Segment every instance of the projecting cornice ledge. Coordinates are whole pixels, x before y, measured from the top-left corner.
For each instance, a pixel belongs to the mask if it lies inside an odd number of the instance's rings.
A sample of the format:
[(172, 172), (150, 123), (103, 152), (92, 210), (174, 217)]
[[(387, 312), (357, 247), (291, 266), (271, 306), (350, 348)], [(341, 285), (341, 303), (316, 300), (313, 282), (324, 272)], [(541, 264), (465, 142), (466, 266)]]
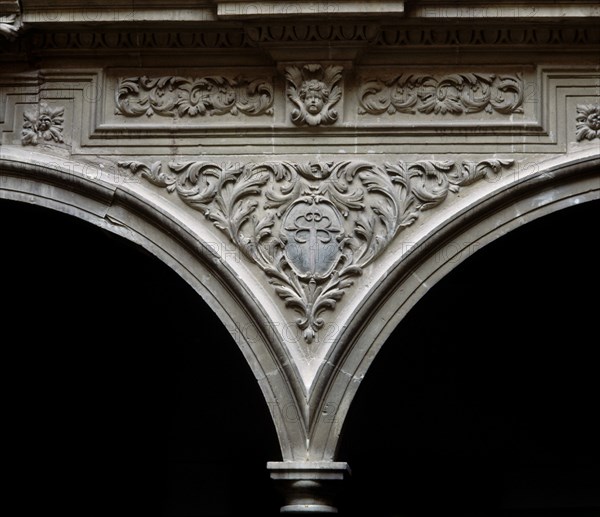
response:
[(456, 2), (456, 0), (394, 0), (390, 1), (362, 0), (295, 0), (287, 2), (279, 0), (212, 0), (216, 7), (216, 14), (218, 19), (237, 19), (298, 17), (317, 16), (328, 19), (354, 16), (386, 18), (396, 16), (419, 19), (458, 19), (467, 20), (475, 18), (480, 19), (520, 19), (530, 21), (534, 18), (541, 19), (559, 19), (598, 16), (599, 11), (597, 0), (564, 1), (556, 0), (517, 1), (513, 0), (470, 0), (466, 2)]
[(0, 26), (4, 35), (13, 29), (14, 20), (18, 19), (25, 28), (41, 27), (61, 30), (70, 27), (89, 28), (126, 26), (149, 27), (162, 30), (168, 27), (185, 27), (197, 29), (199, 25), (218, 24), (221, 29), (224, 22), (254, 21), (271, 22), (275, 20), (292, 23), (301, 20), (323, 23), (338, 23), (355, 19), (395, 23), (402, 19), (416, 23), (463, 23), (499, 21), (524, 22), (528, 24), (539, 22), (577, 20), (600, 17), (600, 8), (596, 0), (563, 1), (523, 1), (509, 0), (457, 2), (453, 0), (382, 0), (378, 1), (352, 0), (295, 0), (291, 1), (273, 0), (178, 0), (176, 5), (160, 0), (113, 0), (108, 3), (101, 0), (57, 0), (50, 3), (46, 0), (0, 0)]
[(284, 2), (280, 0), (247, 1), (233, 0), (216, 0), (217, 8), (217, 18), (222, 19), (248, 19), (268, 17), (313, 16), (330, 17), (355, 15), (363, 16), (402, 15), (404, 11), (404, 1), (400, 0), (386, 1), (340, 0), (317, 1), (313, 0), (295, 0), (291, 2)]

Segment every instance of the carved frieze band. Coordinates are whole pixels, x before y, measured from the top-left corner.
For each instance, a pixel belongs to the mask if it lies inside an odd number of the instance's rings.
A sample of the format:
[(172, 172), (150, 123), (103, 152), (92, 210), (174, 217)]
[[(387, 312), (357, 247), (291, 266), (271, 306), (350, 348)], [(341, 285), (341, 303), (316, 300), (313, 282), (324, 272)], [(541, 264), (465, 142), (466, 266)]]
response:
[(396, 113), (413, 114), (417, 113), (432, 114), (457, 114), (484, 112), (505, 114), (523, 113), (524, 84), (520, 74), (466, 73), (455, 73), (443, 75), (415, 74), (405, 73), (388, 80), (376, 79), (365, 82), (360, 88), (358, 94), (359, 105), (358, 110), (359, 114), (367, 114), (378, 115), (386, 112), (391, 115)]
[(583, 23), (576, 30), (560, 22), (537, 27), (515, 26), (484, 26), (479, 24), (461, 25), (441, 28), (440, 26), (420, 27), (384, 27), (379, 31), (373, 45), (380, 47), (434, 47), (440, 45), (456, 45), (477, 47), (500, 46), (541, 47), (548, 46), (558, 48), (571, 45), (597, 45), (600, 41), (600, 34), (592, 23)]
[[(362, 114), (379, 115), (383, 113), (424, 114), (443, 115), (448, 113), (456, 115), (483, 112), (510, 115), (523, 112), (524, 85), (520, 74), (469, 73), (434, 74), (405, 73), (390, 79), (368, 79), (358, 88), (358, 112)], [(221, 76), (208, 76), (194, 79), (176, 76), (151, 77), (142, 76), (119, 79), (115, 97), (115, 114), (129, 117), (161, 115), (171, 117), (193, 117), (206, 115), (243, 114), (252, 116), (273, 115), (274, 90), (271, 82), (260, 79), (228, 78)], [(342, 98), (342, 66), (308, 64), (303, 66), (289, 66), (285, 69), (286, 93), (292, 105), (290, 117), (292, 123), (297, 126), (333, 125), (338, 119), (336, 105)]]
[(299, 315), (296, 322), (308, 344), (324, 325), (323, 312), (332, 310), (364, 269), (384, 252), (394, 237), (417, 220), (422, 213), (439, 205), (462, 188), (513, 165), (512, 160), (489, 159), (481, 161), (434, 161), (398, 162), (381, 165), (363, 161), (320, 162), (302, 164), (283, 161), (224, 166), (204, 161), (170, 162), (165, 168), (160, 161), (149, 164), (136, 161), (119, 162), (119, 166), (139, 174), (151, 183), (178, 195), (187, 206), (199, 211), (230, 239), (268, 278), (279, 298)]
[(253, 47), (254, 43), (250, 42), (242, 29), (217, 30), (203, 29), (204, 30), (152, 31), (130, 30), (124, 31), (116, 30), (92, 32), (72, 30), (68, 31), (54, 31), (34, 32), (29, 36), (28, 47), (35, 53), (39, 52), (58, 51), (65, 49), (92, 50), (96, 53), (112, 52), (116, 49), (131, 50), (190, 49), (243, 49)]
[(116, 114), (132, 117), (160, 115), (174, 117), (206, 115), (242, 114), (255, 116), (260, 115), (271, 115), (273, 111), (273, 86), (269, 81), (261, 79), (247, 79), (240, 77), (232, 79), (221, 76), (209, 76), (198, 78), (187, 78), (175, 76), (168, 76), (153, 78), (142, 76), (120, 79), (116, 93)]
[[(594, 23), (584, 24), (575, 31), (570, 27), (558, 22), (540, 27), (508, 27), (505, 23), (501, 26), (480, 27), (475, 24), (444, 27), (439, 25), (427, 27), (396, 27), (362, 23), (326, 24), (321, 22), (313, 24), (306, 23), (272, 24), (231, 28), (227, 30), (188, 30), (170, 31), (116, 30), (92, 32), (82, 30), (34, 32), (22, 36), (26, 41), (26, 47), (35, 53), (71, 49), (92, 50), (96, 53), (112, 52), (116, 49), (147, 49), (152, 50), (175, 49), (246, 49), (268, 44), (311, 44), (324, 45), (332, 42), (388, 48), (401, 47), (434, 48), (438, 46), (456, 45), (478, 47), (501, 46), (552, 47), (559, 48), (571, 45), (583, 46), (599, 45), (600, 35)], [(14, 34), (18, 28), (16, 19), (8, 19), (0, 28), (0, 34), (7, 35)]]
[(600, 104), (587, 104), (583, 105), (577, 105), (576, 132), (576, 141), (588, 140), (592, 140), (596, 138), (600, 138)]

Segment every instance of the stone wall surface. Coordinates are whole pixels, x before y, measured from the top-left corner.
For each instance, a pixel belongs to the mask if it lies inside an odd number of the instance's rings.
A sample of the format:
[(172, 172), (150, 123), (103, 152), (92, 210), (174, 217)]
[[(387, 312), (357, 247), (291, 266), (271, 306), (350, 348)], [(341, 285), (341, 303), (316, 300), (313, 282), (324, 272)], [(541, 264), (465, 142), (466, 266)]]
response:
[[(473, 251), (518, 226), (566, 206), (598, 198), (600, 135), (600, 12), (596, 2), (470, 2), (458, 8), (451, 2), (285, 2), (183, 1), (172, 7), (153, 1), (104, 7), (102, 2), (61, 1), (48, 8), (45, 1), (0, 1), (0, 196), (35, 203), (75, 215), (141, 244), (171, 266), (209, 302), (236, 340), (260, 384), (277, 430), (284, 461), (270, 464), (273, 477), (289, 489), (288, 511), (330, 511), (333, 507), (321, 485), (344, 478), (347, 466), (336, 458), (339, 433), (352, 398), (377, 351), (400, 320), (426, 291)], [(286, 418), (290, 404), (301, 418)]]

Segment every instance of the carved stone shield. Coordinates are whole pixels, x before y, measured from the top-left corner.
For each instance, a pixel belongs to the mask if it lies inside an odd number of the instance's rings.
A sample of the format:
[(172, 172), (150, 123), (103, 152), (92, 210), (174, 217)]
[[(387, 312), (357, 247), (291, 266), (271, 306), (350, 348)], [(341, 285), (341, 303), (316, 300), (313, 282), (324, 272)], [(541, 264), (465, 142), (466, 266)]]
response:
[(336, 207), (329, 201), (320, 198), (318, 202), (311, 198), (301, 198), (292, 204), (284, 215), (281, 228), (282, 239), (285, 244), (285, 257), (297, 275), (303, 278), (323, 278), (329, 275), (339, 260), (341, 255), (339, 240), (343, 233), (343, 219)]

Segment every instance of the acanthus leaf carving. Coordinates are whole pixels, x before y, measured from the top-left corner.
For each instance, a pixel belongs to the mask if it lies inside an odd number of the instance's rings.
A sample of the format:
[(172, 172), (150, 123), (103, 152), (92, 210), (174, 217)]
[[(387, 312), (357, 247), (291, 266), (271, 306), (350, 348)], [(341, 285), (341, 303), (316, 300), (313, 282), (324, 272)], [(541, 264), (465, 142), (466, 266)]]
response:
[(286, 68), (285, 75), (287, 82), (287, 96), (295, 106), (291, 114), (291, 119), (294, 124), (300, 126), (306, 125), (311, 126), (334, 124), (338, 118), (338, 113), (333, 106), (341, 99), (342, 91), (340, 84), (342, 77), (343, 67), (331, 65), (324, 68), (316, 63), (302, 67), (290, 66)]
[(424, 160), (408, 163), (402, 162), (377, 164), (361, 161), (321, 162), (302, 164), (283, 161), (221, 166), (205, 161), (169, 162), (165, 171), (160, 161), (147, 165), (140, 162), (118, 162), (121, 166), (178, 195), (185, 204), (202, 213), (240, 249), (248, 259), (261, 269), (285, 306), (299, 313), (296, 322), (308, 344), (325, 324), (322, 313), (333, 310), (364, 269), (379, 257), (398, 234), (417, 220), (422, 213), (439, 205), (461, 188), (512, 166), (513, 160), (490, 159), (477, 162)]
[(176, 76), (168, 76), (153, 78), (143, 76), (120, 79), (116, 93), (116, 114), (132, 117), (159, 115), (174, 117), (234, 114), (242, 113), (251, 116), (273, 114), (273, 87), (270, 82), (260, 79), (248, 79), (240, 77), (231, 79), (221, 76), (209, 76), (198, 78), (187, 78)]
[(359, 114), (379, 115), (385, 113), (392, 115), (396, 113), (411, 114), (417, 113), (443, 115), (448, 113), (456, 115), (483, 112), (491, 113), (495, 112), (506, 115), (516, 113), (523, 113), (524, 85), (520, 74), (510, 75), (502, 75), (487, 73), (470, 73), (439, 75), (415, 74), (405, 73), (388, 80), (376, 79), (366, 81), (359, 90)]

